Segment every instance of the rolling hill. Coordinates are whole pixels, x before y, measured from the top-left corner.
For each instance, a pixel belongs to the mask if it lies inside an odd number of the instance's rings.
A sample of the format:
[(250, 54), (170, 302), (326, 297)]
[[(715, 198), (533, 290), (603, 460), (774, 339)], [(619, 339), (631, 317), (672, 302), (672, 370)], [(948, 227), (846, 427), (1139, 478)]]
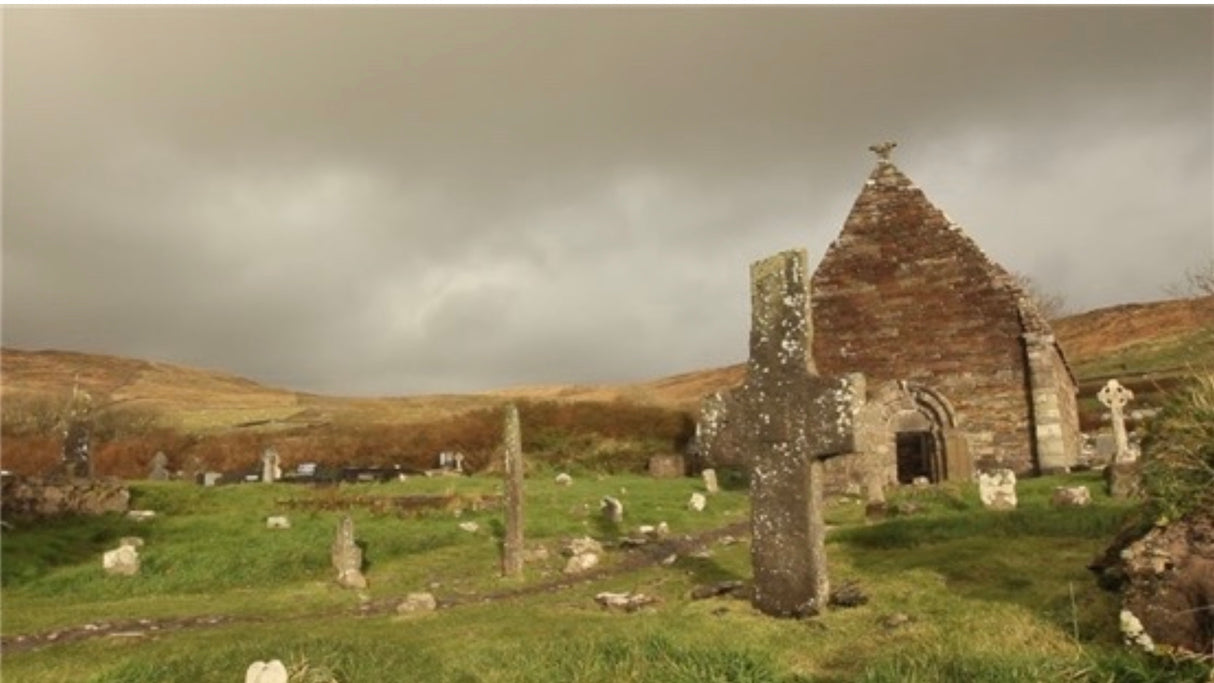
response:
[[(107, 355), (51, 350), (31, 351), (5, 348), (0, 354), (0, 390), (5, 401), (23, 397), (54, 397), (65, 401), (75, 381), (102, 405), (127, 404), (147, 406), (173, 416), (181, 428), (193, 432), (279, 425), (323, 424), (336, 420), (346, 423), (403, 424), (433, 420), (518, 399), (567, 401), (622, 401), (692, 411), (704, 394), (742, 382), (745, 364), (684, 373), (638, 383), (597, 385), (556, 385), (508, 388), (479, 394), (370, 398), (324, 396), (270, 387), (228, 373)], [(1214, 368), (1214, 296), (1114, 306), (1060, 319), (1054, 323), (1055, 332), (1081, 384), (1081, 397), (1092, 394), (1110, 376), (1146, 388), (1202, 368)]]

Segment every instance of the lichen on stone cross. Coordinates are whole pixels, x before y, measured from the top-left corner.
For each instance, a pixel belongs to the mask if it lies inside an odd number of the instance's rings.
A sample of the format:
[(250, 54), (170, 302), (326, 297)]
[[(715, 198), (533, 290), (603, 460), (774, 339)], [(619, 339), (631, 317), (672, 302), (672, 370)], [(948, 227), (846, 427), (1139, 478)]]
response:
[(826, 571), (822, 509), (822, 458), (854, 451), (852, 386), (848, 378), (822, 378), (815, 374), (810, 356), (811, 332), (806, 251), (789, 250), (751, 265), (752, 323), (746, 381), (737, 393), (740, 434), (750, 472), (752, 545), (751, 550), (755, 587), (754, 606), (768, 615), (799, 616), (816, 612), (825, 602), (829, 588)]

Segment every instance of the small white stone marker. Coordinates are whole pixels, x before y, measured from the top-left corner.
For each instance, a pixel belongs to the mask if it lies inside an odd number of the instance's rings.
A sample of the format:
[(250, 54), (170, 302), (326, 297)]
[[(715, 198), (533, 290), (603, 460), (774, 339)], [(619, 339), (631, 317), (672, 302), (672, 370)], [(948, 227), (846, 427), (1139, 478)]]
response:
[(288, 683), (288, 674), (286, 668), (280, 660), (275, 659), (268, 662), (258, 661), (253, 662), (246, 671), (245, 683)]

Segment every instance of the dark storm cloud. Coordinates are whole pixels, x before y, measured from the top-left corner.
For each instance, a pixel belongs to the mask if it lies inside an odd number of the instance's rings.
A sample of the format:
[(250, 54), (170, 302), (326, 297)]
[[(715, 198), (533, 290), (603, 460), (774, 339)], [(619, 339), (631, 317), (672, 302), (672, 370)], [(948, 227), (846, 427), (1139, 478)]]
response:
[(106, 352), (224, 368), (270, 383), (315, 391), (388, 394), (483, 389), (521, 383), (624, 381), (740, 361), (746, 351), (748, 261), (785, 247), (807, 246), (813, 263), (837, 232), (872, 163), (868, 143), (897, 138), (896, 162), (995, 259), (1063, 293), (1075, 309), (1154, 298), (1186, 268), (1214, 256), (1214, 47), (1211, 8), (433, 7), (194, 7), (8, 8), (4, 10), (3, 343)]

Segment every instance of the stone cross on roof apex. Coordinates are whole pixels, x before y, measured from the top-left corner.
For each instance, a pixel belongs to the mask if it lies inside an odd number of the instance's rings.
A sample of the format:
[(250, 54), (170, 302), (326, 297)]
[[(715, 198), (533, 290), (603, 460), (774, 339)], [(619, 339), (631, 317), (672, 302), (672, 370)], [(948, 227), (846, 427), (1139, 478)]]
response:
[(882, 143), (869, 146), (869, 150), (877, 154), (879, 164), (885, 164), (890, 163), (890, 155), (895, 147), (896, 148), (898, 143), (893, 141), (887, 141)]

